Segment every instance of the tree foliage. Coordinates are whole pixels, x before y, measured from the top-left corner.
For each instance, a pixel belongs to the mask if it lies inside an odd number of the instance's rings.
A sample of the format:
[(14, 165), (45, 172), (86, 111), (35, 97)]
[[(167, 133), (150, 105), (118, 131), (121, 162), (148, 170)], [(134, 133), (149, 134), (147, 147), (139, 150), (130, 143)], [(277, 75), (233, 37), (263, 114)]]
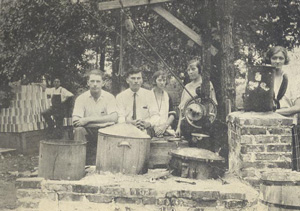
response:
[[(0, 43), (2, 50), (0, 54), (0, 76), (2, 80), (19, 80), (24, 74), (32, 81), (39, 80), (43, 74), (49, 78), (60, 77), (67, 83), (80, 82), (82, 75), (87, 67), (87, 60), (84, 56), (85, 50), (105, 49), (107, 60), (113, 62), (113, 74), (117, 73), (119, 68), (120, 27), (125, 25), (120, 23), (120, 10), (104, 11), (98, 11), (95, 3), (107, 0), (96, 1), (92, 0), (84, 4), (72, 4), (68, 1), (56, 0), (43, 1), (39, 0), (23, 0), (18, 1), (7, 9), (1, 11), (1, 21)], [(261, 52), (266, 50), (269, 45), (275, 45), (279, 44), (289, 48), (299, 45), (299, 25), (300, 17), (299, 12), (300, 4), (299, 0), (272, 0), (268, 1), (246, 0), (234, 0), (234, 38), (236, 58), (244, 58), (244, 51), (240, 50), (249, 46)], [(184, 72), (188, 60), (196, 56), (200, 56), (202, 49), (191, 41), (173, 26), (146, 6), (123, 9), (126, 13), (123, 18), (130, 16), (138, 28), (171, 68), (178, 74)], [(210, 28), (205, 27), (205, 17), (202, 17), (208, 0), (187, 0), (183, 2), (176, 1), (162, 5), (179, 19), (199, 34), (211, 33), (213, 46), (220, 47), (220, 24), (223, 18), (220, 14), (222, 9), (218, 7), (219, 0), (214, 0), (214, 7), (212, 24)], [(151, 73), (161, 67), (157, 56), (150, 48), (137, 31), (129, 32), (124, 30), (123, 36), (124, 42), (124, 71), (132, 66), (142, 67)], [(213, 59), (214, 64), (211, 77), (218, 78), (218, 59), (224, 55), (217, 54)]]

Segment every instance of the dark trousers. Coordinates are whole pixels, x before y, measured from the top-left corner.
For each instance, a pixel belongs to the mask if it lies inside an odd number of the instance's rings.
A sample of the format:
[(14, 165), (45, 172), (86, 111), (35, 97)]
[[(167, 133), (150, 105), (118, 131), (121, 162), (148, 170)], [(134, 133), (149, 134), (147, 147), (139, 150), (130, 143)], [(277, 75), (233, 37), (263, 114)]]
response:
[[(182, 134), (181, 135), (188, 141), (189, 147), (193, 147), (210, 150), (210, 151), (214, 151), (214, 143), (212, 135), (209, 128), (195, 128), (188, 124), (189, 123), (185, 120), (182, 120), (181, 127)], [(202, 140), (198, 141), (192, 137), (192, 133), (197, 133), (206, 134), (210, 136), (209, 138), (203, 138)]]
[(75, 128), (74, 129), (74, 141), (77, 142), (87, 142), (86, 155), (86, 164), (89, 165), (95, 165), (96, 163), (97, 148), (98, 132), (99, 127), (77, 127)]
[[(48, 126), (49, 132), (49, 133), (53, 133), (54, 126), (56, 126), (57, 131), (61, 136), (63, 126), (64, 114), (64, 109), (62, 108), (54, 108), (52, 105), (51, 107), (43, 112), (42, 111), (42, 116), (43, 116)], [(53, 115), (53, 119), (51, 118)]]

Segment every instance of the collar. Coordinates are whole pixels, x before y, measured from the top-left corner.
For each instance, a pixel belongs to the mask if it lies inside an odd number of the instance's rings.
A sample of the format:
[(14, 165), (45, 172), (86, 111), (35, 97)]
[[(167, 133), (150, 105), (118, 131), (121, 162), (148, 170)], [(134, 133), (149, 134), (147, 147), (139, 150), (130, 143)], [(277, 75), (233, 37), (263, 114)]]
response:
[(136, 93), (136, 94), (138, 97), (141, 91), (141, 88), (136, 92), (133, 92), (129, 87), (129, 92), (132, 97), (134, 93)]
[[(97, 102), (102, 99), (103, 99), (103, 91), (102, 89), (99, 97), (96, 102)], [(94, 100), (94, 98), (91, 94), (90, 89), (88, 92), (88, 97)]]

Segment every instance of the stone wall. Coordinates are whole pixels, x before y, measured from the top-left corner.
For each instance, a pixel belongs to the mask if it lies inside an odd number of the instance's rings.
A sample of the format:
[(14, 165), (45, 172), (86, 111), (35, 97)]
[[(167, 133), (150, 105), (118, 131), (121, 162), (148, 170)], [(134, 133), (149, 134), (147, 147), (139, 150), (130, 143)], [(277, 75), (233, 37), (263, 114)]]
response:
[[(184, 210), (195, 211), (203, 210), (207, 211), (212, 210), (245, 210), (257, 202), (257, 193), (254, 189), (239, 182), (227, 181), (231, 184), (224, 185), (217, 181), (208, 181), (204, 182), (198, 181), (202, 184), (180, 184), (171, 179), (172, 181), (165, 181), (154, 183), (145, 183), (140, 180), (136, 181), (132, 178), (132, 182), (115, 182), (111, 183), (102, 181), (107, 177), (99, 176), (101, 179), (94, 180), (95, 177), (88, 178), (84, 181), (55, 181), (45, 180), (41, 178), (22, 178), (18, 179), (16, 184), (17, 188), (18, 210), (29, 211), (65, 211), (112, 210), (126, 211), (141, 210)], [(164, 185), (169, 182), (172, 185)]]
[(266, 171), (285, 169), (291, 169), (292, 145), (292, 134), (291, 130), (292, 126), (292, 118), (288, 118), (272, 112), (268, 113), (244, 112), (233, 112), (227, 116), (228, 128), (229, 156), (229, 168), (230, 172), (233, 172), (242, 178), (248, 181), (253, 185), (258, 185), (261, 174)]

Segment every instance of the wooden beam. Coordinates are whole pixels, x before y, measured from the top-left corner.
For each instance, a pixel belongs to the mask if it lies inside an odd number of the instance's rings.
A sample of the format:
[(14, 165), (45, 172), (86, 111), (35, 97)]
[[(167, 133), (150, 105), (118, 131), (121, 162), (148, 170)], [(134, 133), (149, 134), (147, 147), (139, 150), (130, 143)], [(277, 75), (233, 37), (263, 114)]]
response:
[(201, 36), (194, 31), (174, 16), (169, 12), (160, 6), (153, 6), (152, 8), (155, 12), (161, 16), (169, 22), (186, 35), (192, 40), (199, 45), (202, 46), (202, 41)]
[[(171, 0), (121, 0), (121, 2), (124, 8), (127, 7), (140, 6), (154, 4), (169, 2), (173, 1)], [(113, 0), (115, 1), (104, 2), (98, 3), (98, 8), (100, 11), (107, 10), (115, 9), (119, 9), (122, 7), (119, 0)]]

